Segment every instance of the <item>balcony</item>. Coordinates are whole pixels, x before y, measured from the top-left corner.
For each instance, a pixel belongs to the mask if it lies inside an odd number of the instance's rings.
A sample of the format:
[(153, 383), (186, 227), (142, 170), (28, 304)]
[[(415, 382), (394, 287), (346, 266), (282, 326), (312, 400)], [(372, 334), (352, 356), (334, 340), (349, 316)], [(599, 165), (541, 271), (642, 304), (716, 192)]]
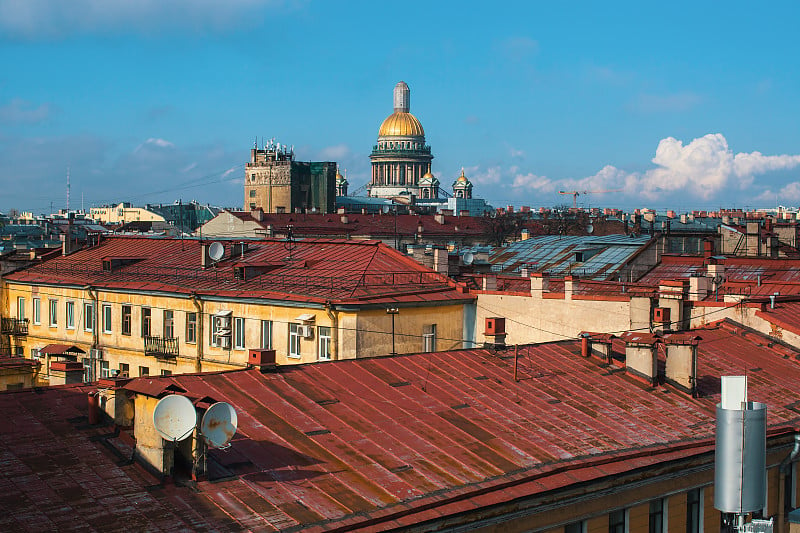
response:
[(2, 317), (0, 320), (0, 334), (20, 336), (24, 336), (28, 334), (28, 319), (21, 319), (6, 317)]
[(153, 336), (144, 336), (144, 351), (145, 355), (149, 355), (158, 358), (166, 358), (170, 359), (178, 356), (178, 338), (165, 338)]

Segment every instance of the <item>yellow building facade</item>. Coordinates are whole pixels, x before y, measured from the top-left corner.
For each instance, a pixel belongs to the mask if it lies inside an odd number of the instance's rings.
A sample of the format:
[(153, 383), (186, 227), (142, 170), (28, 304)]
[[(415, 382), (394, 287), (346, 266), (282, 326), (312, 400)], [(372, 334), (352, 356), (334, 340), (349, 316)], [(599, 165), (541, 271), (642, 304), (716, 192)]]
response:
[[(83, 360), (88, 380), (122, 374), (132, 377), (227, 370), (247, 366), (252, 351), (275, 350), (262, 356), (280, 365), (446, 349), (464, 345), (464, 306), (473, 304), (473, 298), (438, 276), (382, 244), (339, 241), (298, 242), (293, 253), (297, 260), (283, 261), (286, 251), (283, 242), (253, 241), (233, 255), (233, 243), (217, 243), (228, 255), (204, 270), (201, 265), (207, 246), (196, 241), (121, 237), (106, 240), (97, 247), (58, 258), (6, 277), (3, 281), (2, 315), (28, 321), (27, 335), (13, 337), (14, 351), (42, 361), (44, 378), (52, 361), (64, 358)], [(365, 292), (356, 298), (320, 298), (320, 294), (342, 293), (342, 286), (360, 278), (375, 277), (374, 282), (358, 282), (354, 293)], [(352, 257), (366, 251), (365, 260), (378, 254), (391, 270), (382, 273)], [(313, 263), (301, 257), (317, 255), (322, 251), (341, 258)], [(281, 260), (264, 262), (257, 255), (275, 253)], [(391, 284), (403, 277), (424, 283)], [(285, 292), (271, 288), (272, 281), (285, 283)], [(53, 346), (76, 347), (71, 353), (61, 353)], [(260, 269), (275, 272), (267, 278), (254, 272)], [(132, 253), (146, 243), (148, 253)], [(359, 262), (360, 274), (347, 270)]]

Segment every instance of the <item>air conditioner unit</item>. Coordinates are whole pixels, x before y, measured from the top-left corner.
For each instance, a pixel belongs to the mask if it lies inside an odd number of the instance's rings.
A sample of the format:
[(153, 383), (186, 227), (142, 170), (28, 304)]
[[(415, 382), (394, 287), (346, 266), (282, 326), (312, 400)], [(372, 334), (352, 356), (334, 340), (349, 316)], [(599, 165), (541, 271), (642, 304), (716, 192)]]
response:
[(218, 337), (230, 337), (232, 331), (228, 328), (219, 328), (214, 331), (214, 335)]
[(229, 336), (227, 337), (220, 337), (220, 345), (222, 348), (229, 349), (231, 345), (231, 340)]
[(98, 360), (102, 360), (103, 359), (102, 354), (102, 350), (98, 349), (90, 349), (90, 359)]
[(313, 326), (301, 325), (297, 328), (298, 335), (304, 338), (311, 338), (313, 335)]

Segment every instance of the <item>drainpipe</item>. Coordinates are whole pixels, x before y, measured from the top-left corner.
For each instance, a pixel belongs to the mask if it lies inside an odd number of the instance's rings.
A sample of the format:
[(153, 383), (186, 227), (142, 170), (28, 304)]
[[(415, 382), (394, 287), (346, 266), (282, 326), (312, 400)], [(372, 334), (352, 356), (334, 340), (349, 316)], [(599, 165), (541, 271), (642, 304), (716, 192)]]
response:
[(333, 360), (338, 360), (338, 313), (335, 309), (333, 304), (329, 301), (326, 301), (325, 306), (325, 310), (332, 324), (332, 336), (331, 341), (332, 345), (331, 358)]
[(98, 334), (99, 324), (98, 315), (100, 311), (98, 305), (98, 291), (88, 284), (85, 288), (93, 305), (92, 342), (90, 350), (90, 368), (91, 372), (90, 381), (95, 381), (99, 376), (99, 372), (96, 372), (96, 367), (99, 366), (92, 353), (92, 349), (97, 349), (98, 345)]
[(800, 454), (800, 432), (794, 434), (794, 446), (790, 453), (784, 458), (779, 467), (779, 488), (778, 519), (777, 521), (779, 533), (785, 533), (787, 529), (785, 524), (786, 520), (785, 508), (787, 496), (785, 488), (785, 480), (787, 475)]
[(191, 292), (191, 300), (197, 310), (196, 333), (196, 349), (195, 372), (202, 372), (203, 346), (204, 339), (203, 332), (203, 326), (204, 322), (203, 315), (203, 303), (195, 292)]

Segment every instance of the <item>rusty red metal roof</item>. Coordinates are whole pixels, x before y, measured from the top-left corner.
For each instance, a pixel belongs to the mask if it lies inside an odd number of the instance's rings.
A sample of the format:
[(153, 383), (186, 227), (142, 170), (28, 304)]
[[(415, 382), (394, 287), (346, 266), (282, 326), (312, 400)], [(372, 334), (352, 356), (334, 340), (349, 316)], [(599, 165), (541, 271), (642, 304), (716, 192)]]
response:
[[(766, 338), (724, 322), (685, 336), (700, 335), (698, 399), (668, 387), (646, 387), (621, 373), (609, 373), (596, 361), (580, 357), (580, 341), (519, 347), (519, 383), (513, 380), (514, 351), (470, 350), (302, 365), (266, 375), (255, 370), (159, 378), (183, 387), (193, 396), (208, 395), (234, 404), (239, 416), (239, 430), (230, 450), (212, 453), (211, 475), (230, 477), (227, 481), (199, 483), (198, 490), (223, 511), (233, 507), (249, 527), (270, 529), (311, 526), (327, 529), (346, 528), (375, 530), (419, 521), (430, 504), (446, 505), (449, 513), (510, 500), (521, 492), (533, 494), (573, 483), (575, 478), (554, 473), (557, 468), (590, 479), (657, 463), (665, 457), (684, 457), (713, 447), (715, 411), (721, 375), (747, 373), (750, 377), (750, 398), (769, 404), (769, 425), (773, 428), (797, 424), (800, 366), (795, 358), (769, 346)], [(613, 350), (625, 352), (622, 340), (615, 340)]]
[(85, 354), (86, 352), (82, 349), (78, 347), (73, 345), (61, 344), (49, 344), (40, 350), (40, 353), (45, 354), (55, 355), (74, 354)]
[[(225, 242), (226, 250), (222, 260), (204, 269), (201, 265), (201, 242), (195, 239), (186, 239), (116, 236), (103, 240), (99, 245), (65, 256), (61, 256), (6, 276), (9, 281), (62, 284), (133, 290), (239, 297), (277, 299), (311, 303), (335, 302), (345, 304), (417, 302), (421, 297), (428, 302), (467, 301), (475, 298), (456, 289), (453, 282), (380, 242), (312, 239), (289, 242), (275, 239), (247, 241), (246, 253), (232, 253), (233, 242)], [(134, 255), (141, 259), (134, 263), (117, 265), (109, 271), (107, 261), (104, 269), (103, 258)], [(237, 273), (237, 268), (249, 265), (255, 268), (244, 280)], [(262, 268), (265, 264), (272, 265), (266, 271)]]
[[(749, 375), (749, 399), (767, 403), (769, 432), (786, 431), (800, 422), (800, 365), (797, 352), (771, 342), (768, 338), (725, 321), (688, 334), (702, 337), (698, 347), (698, 399), (667, 386), (649, 387), (590, 358), (580, 357), (580, 340), (518, 347), (518, 382), (514, 378), (514, 350), (479, 349), (318, 363), (279, 368), (274, 374), (251, 370), (132, 379), (125, 388), (151, 394), (178, 387), (192, 397), (231, 402), (240, 423), (230, 448), (209, 453), (209, 481), (198, 482), (196, 490), (157, 483), (144, 470), (119, 458), (131, 452), (122, 432), (118, 438), (85, 423), (87, 387), (55, 388), (35, 393), (0, 393), (0, 408), (6, 414), (10, 429), (0, 432), (0, 454), (6, 467), (0, 474), (0, 485), (8, 495), (0, 529), (41, 529), (65, 525), (95, 529), (245, 529), (271, 531), (287, 529), (380, 531), (548, 491), (714, 450), (715, 405), (719, 400), (721, 375)], [(614, 339), (611, 351), (624, 354), (624, 340)]]

